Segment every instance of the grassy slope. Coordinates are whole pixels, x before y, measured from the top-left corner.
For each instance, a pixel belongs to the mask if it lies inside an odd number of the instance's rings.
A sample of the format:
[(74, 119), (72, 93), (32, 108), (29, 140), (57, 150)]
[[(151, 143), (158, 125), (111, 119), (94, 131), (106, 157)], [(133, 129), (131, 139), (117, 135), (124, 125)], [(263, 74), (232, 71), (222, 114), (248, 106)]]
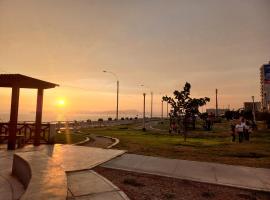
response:
[(145, 132), (138, 130), (134, 130), (132, 126), (103, 128), (95, 128), (83, 130), (87, 133), (93, 133), (99, 135), (105, 135), (115, 137), (120, 139), (120, 143), (115, 147), (119, 149), (126, 149), (129, 153), (133, 153), (147, 155), (181, 159), (202, 161), (215, 162), (237, 165), (242, 165), (256, 167), (263, 167), (270, 168), (270, 131), (266, 130), (255, 132), (251, 137), (251, 141), (240, 144), (231, 142), (229, 123), (225, 122), (220, 124), (215, 125), (214, 130), (209, 132), (198, 129), (189, 133), (188, 141), (184, 143), (182, 135), (170, 135), (159, 132), (155, 130), (149, 130)]

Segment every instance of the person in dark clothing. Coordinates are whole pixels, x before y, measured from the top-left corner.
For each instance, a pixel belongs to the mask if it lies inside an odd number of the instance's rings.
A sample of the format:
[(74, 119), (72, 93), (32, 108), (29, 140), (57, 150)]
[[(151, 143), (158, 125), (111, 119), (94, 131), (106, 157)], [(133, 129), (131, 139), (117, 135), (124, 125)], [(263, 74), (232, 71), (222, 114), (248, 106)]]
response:
[(235, 124), (231, 124), (231, 128), (232, 134), (231, 133), (232, 137), (232, 142), (235, 142), (236, 138), (235, 128)]
[(246, 121), (244, 129), (244, 137), (246, 141), (249, 141), (250, 137), (251, 129), (249, 121)]

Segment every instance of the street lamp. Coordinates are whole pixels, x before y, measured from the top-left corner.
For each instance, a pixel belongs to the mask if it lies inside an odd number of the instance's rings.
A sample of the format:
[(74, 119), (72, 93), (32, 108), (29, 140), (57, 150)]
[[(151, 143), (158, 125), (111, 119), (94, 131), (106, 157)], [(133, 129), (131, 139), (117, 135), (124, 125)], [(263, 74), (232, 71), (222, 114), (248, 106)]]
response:
[(151, 92), (151, 112), (150, 117), (152, 121), (153, 113), (153, 92)]
[[(145, 131), (146, 131), (145, 120), (145, 101), (146, 93), (143, 93), (143, 126), (142, 130)], [(142, 84), (139, 86), (144, 87), (144, 85)]]
[(151, 92), (150, 93), (151, 97), (151, 101), (150, 104), (151, 102), (150, 107), (150, 119), (154, 118), (153, 117), (153, 97), (154, 95), (153, 90), (152, 92), (150, 88), (142, 84), (139, 86), (144, 87), (145, 87), (150, 90), (151, 91)]
[(116, 111), (116, 120), (118, 120), (119, 108), (119, 81), (118, 76), (114, 73), (110, 71), (103, 70), (104, 73), (110, 73), (111, 74), (116, 78), (117, 82), (117, 96)]
[(146, 131), (145, 122), (145, 101), (146, 93), (143, 93), (143, 131)]

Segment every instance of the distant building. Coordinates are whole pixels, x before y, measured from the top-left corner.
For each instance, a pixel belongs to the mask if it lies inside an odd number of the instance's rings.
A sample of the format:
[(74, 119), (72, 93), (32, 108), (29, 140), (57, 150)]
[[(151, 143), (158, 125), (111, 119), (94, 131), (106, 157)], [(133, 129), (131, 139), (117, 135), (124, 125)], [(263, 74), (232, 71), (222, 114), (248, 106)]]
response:
[[(220, 115), (224, 115), (226, 111), (229, 111), (229, 109), (219, 109), (217, 110), (218, 112), (219, 117)], [(208, 114), (213, 113), (211, 114), (215, 114), (216, 110), (215, 108), (208, 108), (210, 109), (206, 109), (206, 111)]]
[[(252, 111), (253, 109), (253, 102), (244, 102), (244, 110), (247, 111)], [(254, 102), (255, 111), (260, 111), (261, 109), (261, 102)]]
[(263, 111), (269, 111), (270, 99), (270, 62), (267, 64), (265, 64), (261, 66), (260, 71), (260, 76), (261, 94), (261, 107)]

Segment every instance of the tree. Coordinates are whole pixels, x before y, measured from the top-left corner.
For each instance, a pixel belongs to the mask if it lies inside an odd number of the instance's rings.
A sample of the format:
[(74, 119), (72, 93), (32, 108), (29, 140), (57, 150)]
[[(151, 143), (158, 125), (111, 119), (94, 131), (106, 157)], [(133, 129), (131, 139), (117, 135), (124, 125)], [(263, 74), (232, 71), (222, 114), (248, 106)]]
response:
[(196, 116), (200, 116), (201, 114), (199, 110), (199, 107), (204, 105), (211, 100), (207, 97), (201, 98), (191, 98), (190, 95), (190, 91), (191, 87), (190, 83), (186, 82), (184, 87), (182, 91), (175, 90), (173, 94), (174, 98), (166, 96), (165, 95), (162, 99), (167, 102), (171, 105), (171, 109), (169, 115), (171, 124), (173, 122), (177, 124), (180, 129), (184, 134), (184, 139), (186, 142), (187, 133), (187, 129), (189, 124), (192, 123), (193, 128), (195, 128), (195, 122)]

